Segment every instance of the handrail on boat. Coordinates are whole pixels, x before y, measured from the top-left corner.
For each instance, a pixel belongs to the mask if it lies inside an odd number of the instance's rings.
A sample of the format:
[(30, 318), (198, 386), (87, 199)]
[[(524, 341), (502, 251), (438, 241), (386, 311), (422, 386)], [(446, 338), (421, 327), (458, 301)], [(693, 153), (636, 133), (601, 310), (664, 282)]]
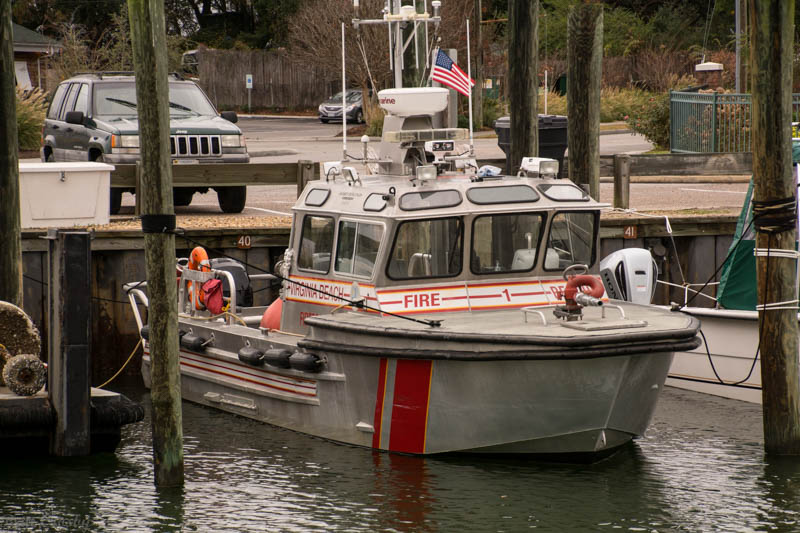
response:
[(124, 284), (123, 287), (127, 294), (137, 323), (139, 335), (141, 335), (141, 332), (143, 325), (137, 302), (142, 303), (145, 307), (149, 307), (149, 301), (144, 292), (137, 287), (146, 286), (146, 281), (140, 282)]
[(697, 286), (703, 287), (719, 285), (719, 282), (701, 283), (697, 283), (677, 284), (660, 280), (656, 280), (657, 283), (677, 288), (683, 289), (684, 293), (684, 297), (683, 302), (685, 306), (689, 300), (689, 291), (699, 296), (701, 296), (711, 300), (717, 304), (717, 299), (714, 297), (693, 289), (690, 287)]

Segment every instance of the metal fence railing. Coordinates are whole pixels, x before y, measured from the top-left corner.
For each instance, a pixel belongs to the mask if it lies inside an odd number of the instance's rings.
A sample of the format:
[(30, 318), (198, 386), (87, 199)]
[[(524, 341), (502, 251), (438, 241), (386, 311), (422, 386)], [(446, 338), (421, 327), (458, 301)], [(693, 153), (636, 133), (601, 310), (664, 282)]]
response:
[[(751, 152), (751, 132), (752, 118), (750, 94), (699, 93), (670, 91), (670, 152), (689, 153)], [(792, 95), (792, 122), (800, 120), (800, 94), (796, 93)]]

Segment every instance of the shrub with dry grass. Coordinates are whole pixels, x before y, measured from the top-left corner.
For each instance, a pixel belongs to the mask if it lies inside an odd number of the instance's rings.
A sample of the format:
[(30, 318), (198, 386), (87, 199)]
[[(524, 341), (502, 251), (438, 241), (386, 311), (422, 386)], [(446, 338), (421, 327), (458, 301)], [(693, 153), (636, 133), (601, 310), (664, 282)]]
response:
[[(637, 89), (621, 89), (613, 88), (602, 88), (601, 95), (600, 122), (608, 122), (625, 120), (633, 110), (641, 107), (652, 96), (648, 92)], [(551, 91), (548, 95), (548, 102), (547, 113), (555, 115), (567, 115), (567, 98)], [(538, 100), (540, 113), (544, 113), (544, 97), (540, 96)]]
[(38, 89), (34, 89), (26, 91), (16, 88), (16, 113), (18, 133), (18, 149), (26, 151), (39, 150), (41, 139), (41, 133), (44, 121), (47, 105), (46, 96), (44, 92)]

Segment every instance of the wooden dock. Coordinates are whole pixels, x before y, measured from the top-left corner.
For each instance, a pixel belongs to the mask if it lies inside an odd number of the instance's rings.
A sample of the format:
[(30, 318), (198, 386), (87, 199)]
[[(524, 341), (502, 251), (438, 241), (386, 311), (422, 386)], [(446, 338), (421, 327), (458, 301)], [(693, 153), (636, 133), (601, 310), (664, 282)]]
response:
[[(56, 414), (48, 398), (48, 393), (45, 389), (32, 396), (23, 397), (15, 395), (6, 387), (0, 387), (0, 453), (4, 453), (8, 457), (22, 455), (49, 455), (51, 448), (51, 441), (56, 425)], [(90, 413), (91, 428), (90, 433), (91, 453), (113, 452), (120, 442), (122, 425), (141, 421), (144, 416), (144, 408), (121, 394), (96, 388), (91, 388)]]

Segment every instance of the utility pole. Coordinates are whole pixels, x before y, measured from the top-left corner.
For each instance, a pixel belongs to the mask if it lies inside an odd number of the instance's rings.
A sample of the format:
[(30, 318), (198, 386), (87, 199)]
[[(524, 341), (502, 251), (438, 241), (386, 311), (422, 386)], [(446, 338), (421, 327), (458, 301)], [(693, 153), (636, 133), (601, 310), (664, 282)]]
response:
[[(776, 256), (777, 250), (794, 252), (796, 242), (796, 186), (792, 180), (791, 129), (793, 27), (795, 3), (781, 0), (762, 0), (749, 2), (751, 40), (752, 133), (754, 188), (754, 223), (756, 227), (758, 296), (760, 304), (797, 301), (796, 259)], [(798, 360), (798, 325), (796, 308), (790, 303), (775, 309), (759, 311), (763, 415), (765, 450), (768, 454), (787, 455), (800, 455), (800, 376)]]
[(484, 77), (483, 70), (483, 60), (482, 21), (482, 0), (475, 0), (475, 42), (476, 46), (474, 79), (477, 81), (474, 87), (473, 102), (474, 124), (476, 129), (480, 129), (483, 125), (483, 81)]
[(148, 284), (151, 363), (151, 397), (153, 417), (152, 424), (155, 484), (161, 488), (183, 485), (182, 417), (177, 304), (177, 290), (175, 279), (175, 222), (170, 154), (167, 52), (163, 0), (128, 0), (128, 4), (136, 81), (140, 134), (142, 182), (141, 218), (144, 235), (146, 269)]
[(510, 156), (507, 160), (506, 171), (510, 174), (516, 174), (523, 157), (530, 156), (538, 156), (538, 108), (537, 104), (538, 92), (538, 18), (539, 0), (509, 0), (508, 10), (509, 16), (508, 68), (509, 74), (508, 84), (510, 107)]
[(16, 117), (16, 102), (11, 19), (11, 0), (0, 0), (0, 244), (0, 300), (22, 307), (21, 225), (20, 218), (20, 192), (18, 170), (18, 137)]
[(599, 199), (599, 143), (600, 89), (602, 70), (603, 30), (603, 3), (591, 1), (585, 1), (570, 8), (567, 24), (567, 67), (568, 73), (567, 96), (569, 168), (569, 179), (582, 187), (595, 199)]

